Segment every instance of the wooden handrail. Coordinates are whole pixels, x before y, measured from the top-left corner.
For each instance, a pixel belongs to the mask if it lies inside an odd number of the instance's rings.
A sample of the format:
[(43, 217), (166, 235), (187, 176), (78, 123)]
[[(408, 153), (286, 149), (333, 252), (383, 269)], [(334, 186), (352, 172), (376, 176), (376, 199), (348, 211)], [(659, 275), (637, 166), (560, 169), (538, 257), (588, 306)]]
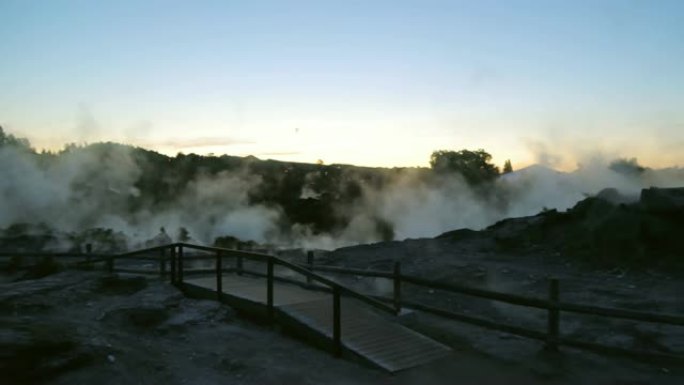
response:
[(394, 274), (387, 272), (376, 270), (357, 269), (351, 268), (347, 268), (335, 266), (317, 265), (312, 265), (308, 264), (296, 263), (298, 265), (314, 271), (330, 272), (335, 273), (347, 274), (361, 276), (392, 279), (394, 278)]
[(649, 313), (612, 308), (607, 308), (595, 306), (575, 304), (562, 302), (554, 303), (545, 300), (529, 298), (521, 296), (481, 289), (472, 288), (459, 285), (428, 281), (420, 278), (408, 276), (402, 276), (402, 280), (411, 283), (435, 289), (438, 289), (492, 299), (513, 304), (544, 309), (548, 310), (555, 309), (562, 311), (588, 314), (593, 315), (601, 315), (610, 317), (676, 325), (684, 325), (684, 316), (665, 314)]
[[(300, 286), (304, 286), (308, 289), (327, 292), (332, 293), (333, 289), (327, 286), (323, 285), (315, 284), (313, 285), (307, 284), (303, 281), (291, 278), (288, 278), (275, 275), (274, 278), (273, 276), (274, 281), (283, 282)], [(247, 275), (254, 276), (262, 278), (267, 278), (268, 274), (263, 272), (247, 269), (243, 269), (242, 272)], [(231, 268), (231, 272), (237, 272), (237, 269)], [(228, 271), (225, 268), (224, 271)]]
[[(449, 310), (428, 306), (421, 303), (409, 301), (405, 301), (404, 304), (407, 307), (444, 317), (490, 329), (509, 333), (525, 337), (542, 341), (545, 341), (547, 337), (546, 333), (528, 329), (522, 327), (505, 324), (474, 316), (454, 312)], [(385, 299), (389, 302), (389, 298)]]
[(546, 300), (526, 297), (517, 295), (470, 287), (449, 283), (432, 281), (422, 278), (406, 275), (402, 275), (400, 279), (404, 282), (433, 289), (448, 291), (501, 301), (513, 304), (544, 309), (549, 309), (551, 304)]
[(109, 262), (118, 259), (125, 259), (157, 261), (160, 259), (156, 257), (136, 257), (137, 255), (166, 250), (170, 249), (176, 246), (178, 244), (167, 244), (169, 245), (158, 246), (117, 254), (82, 254), (82, 256), (88, 256), (95, 257), (88, 260), (74, 262), (73, 265), (81, 265), (102, 262)]
[[(512, 304), (548, 310), (553, 308), (561, 311), (605, 316), (609, 317), (676, 325), (684, 325), (684, 316), (660, 313), (650, 313), (628, 310), (562, 302), (554, 304), (544, 299), (540, 299), (476, 288), (450, 283), (433, 281), (418, 277), (407, 275), (401, 275), (401, 281), (437, 290), (441, 290), (504, 302)], [(377, 271), (345, 268), (334, 266), (314, 265), (313, 270), (326, 271), (336, 273), (384, 278), (391, 278), (393, 274), (382, 272), (376, 275)]]
[(254, 260), (265, 261), (269, 258), (274, 256), (267, 254), (265, 254), (231, 249), (215, 247), (204, 246), (184, 243), (179, 243), (175, 246), (182, 246), (191, 249), (213, 252), (221, 252), (224, 257), (241, 257)]
[(356, 291), (311, 271), (294, 263), (292, 263), (278, 257), (266, 254), (243, 251), (216, 247), (202, 246), (184, 243), (179, 243), (178, 246), (182, 246), (191, 249), (215, 252), (221, 252), (223, 256), (239, 256), (255, 260), (266, 262), (271, 258), (277, 264), (286, 267), (311, 279), (319, 282), (332, 288), (339, 288), (340, 292), (349, 296), (357, 299), (379, 309), (387, 312), (393, 314), (395, 313), (395, 309)]
[(116, 258), (116, 255), (106, 255), (98, 258), (95, 258), (87, 260), (72, 262), (71, 265), (77, 266), (82, 265), (86, 265), (101, 262), (107, 262), (111, 260)]
[(116, 258), (124, 258), (135, 255), (140, 254), (148, 253), (162, 250), (169, 249), (173, 247), (178, 246), (178, 244), (166, 244), (168, 245), (164, 245), (141, 249), (115, 255)]
[(363, 294), (327, 278), (314, 273), (309, 270), (298, 265), (273, 256), (277, 264), (287, 267), (294, 271), (311, 278), (334, 289), (339, 289), (341, 293), (353, 297), (374, 307), (392, 314), (396, 313), (394, 308)]
[(636, 311), (613, 308), (607, 308), (589, 305), (586, 305), (558, 302), (558, 309), (562, 311), (594, 315), (605, 316), (613, 318), (618, 318), (665, 324), (677, 325), (684, 326), (684, 317), (676, 315), (661, 313), (648, 313)]
[(108, 256), (112, 254), (100, 254), (92, 253), (90, 254), (84, 253), (54, 252), (56, 253), (48, 252), (0, 252), (0, 257), (45, 257), (74, 258), (92, 256)]
[[(490, 329), (509, 333), (545, 342), (548, 337), (546, 333), (536, 331), (517, 326), (505, 324), (444, 309), (427, 306), (421, 303), (413, 302), (405, 302), (405, 305), (411, 308), (451, 319)], [(659, 352), (643, 351), (638, 351), (612, 346), (608, 346), (590, 342), (576, 340), (565, 337), (558, 337), (555, 343), (560, 346), (567, 346), (608, 354), (618, 355), (636, 358), (650, 358), (678, 362), (684, 362), (684, 356)], [(381, 297), (376, 297), (390, 303), (391, 298)]]
[[(220, 252), (222, 257), (241, 257), (266, 262), (271, 259), (277, 264), (288, 268), (303, 275), (309, 280), (314, 280), (333, 289), (338, 287), (342, 293), (358, 299), (384, 311), (394, 313), (392, 307), (313, 272), (318, 271), (391, 279), (396, 277), (394, 273), (387, 272), (320, 265), (293, 263), (271, 255), (246, 251), (197, 245), (185, 243), (172, 243), (119, 254), (54, 253), (38, 252), (0, 252), (0, 257), (21, 256), (91, 258), (88, 260), (72, 262), (73, 266), (103, 262), (110, 262), (116, 259), (125, 258), (137, 259), (136, 255), (183, 247), (196, 250), (214, 252)], [(555, 310), (633, 320), (674, 325), (684, 325), (684, 316), (670, 314), (641, 312), (637, 311), (561, 302), (553, 303), (546, 299), (532, 298), (523, 296), (449, 283), (433, 281), (418, 277), (407, 275), (400, 275), (399, 279), (403, 282), (438, 290), (442, 290), (524, 306), (547, 310)], [(157, 260), (157, 257), (145, 257), (138, 259)]]

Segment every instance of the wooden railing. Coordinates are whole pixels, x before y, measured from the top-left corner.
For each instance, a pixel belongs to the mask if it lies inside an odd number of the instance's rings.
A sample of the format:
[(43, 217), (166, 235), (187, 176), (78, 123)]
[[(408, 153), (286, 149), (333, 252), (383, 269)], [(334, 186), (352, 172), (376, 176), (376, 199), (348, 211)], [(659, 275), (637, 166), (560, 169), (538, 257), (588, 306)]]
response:
[[(559, 300), (560, 292), (558, 280), (550, 278), (547, 299), (533, 298), (451, 283), (429, 280), (424, 278), (402, 274), (400, 263), (395, 263), (392, 271), (368, 270), (314, 264), (313, 254), (309, 251), (306, 263), (293, 263), (272, 255), (237, 250), (180, 243), (175, 243), (114, 255), (86, 253), (0, 253), (0, 257), (17, 256), (71, 258), (80, 259), (67, 265), (76, 267), (104, 262), (108, 271), (147, 273), (152, 271), (116, 267), (116, 260), (135, 260), (152, 261), (158, 263), (158, 273), (163, 278), (169, 277), (172, 284), (182, 285), (186, 273), (214, 274), (216, 278), (217, 298), (223, 295), (222, 278), (224, 273), (250, 274), (266, 278), (267, 292), (267, 313), (270, 320), (274, 320), (274, 281), (282, 281), (310, 287), (315, 282), (319, 284), (318, 288), (333, 292), (333, 342), (337, 353), (341, 353), (341, 296), (346, 295), (390, 314), (398, 314), (403, 306), (466, 323), (542, 341), (548, 350), (557, 350), (560, 345), (604, 353), (631, 356), (641, 358), (651, 358), (684, 361), (683, 355), (640, 351), (570, 339), (560, 335), (561, 312), (575, 313), (677, 326), (684, 326), (684, 316), (671, 314), (653, 313), (564, 302)], [(527, 307), (545, 310), (547, 314), (547, 326), (545, 331), (533, 330), (466, 314), (413, 301), (402, 300), (402, 284), (407, 284)], [(389, 279), (393, 281), (393, 294), (390, 298), (361, 293), (314, 271), (327, 273)], [(185, 270), (185, 262), (191, 260), (214, 260), (214, 269)], [(274, 266), (281, 266), (304, 276), (305, 282), (275, 276)], [(244, 259), (266, 263), (266, 273), (257, 272), (244, 267)], [(212, 255), (202, 255), (186, 256), (185, 249), (212, 253)], [(235, 258), (235, 267), (224, 267), (223, 258)], [(157, 256), (149, 255), (158, 252)]]
[[(133, 269), (117, 266), (117, 261), (128, 261), (135, 260), (152, 261), (159, 264), (158, 273), (164, 279), (168, 276), (172, 284), (182, 286), (187, 272), (194, 272), (198, 270), (186, 270), (185, 266), (186, 262), (201, 260), (214, 260), (214, 269), (199, 270), (204, 273), (213, 273), (216, 278), (217, 297), (221, 299), (223, 292), (222, 283), (223, 274), (227, 272), (234, 272), (240, 275), (254, 273), (244, 268), (244, 260), (250, 260), (265, 263), (267, 268), (265, 273), (267, 289), (267, 316), (270, 321), (274, 321), (275, 309), (274, 305), (275, 289), (274, 281), (279, 280), (289, 281), (275, 275), (275, 266), (280, 266), (302, 275), (310, 283), (314, 282), (322, 286), (332, 293), (333, 323), (333, 344), (336, 356), (342, 353), (341, 336), (341, 299), (342, 295), (354, 298), (372, 307), (391, 314), (396, 314), (396, 308), (388, 305), (380, 300), (368, 296), (303, 267), (272, 255), (229, 249), (196, 245), (185, 243), (175, 243), (167, 245), (159, 246), (113, 255), (100, 254), (44, 253), (4, 253), (8, 256), (47, 256), (51, 257), (60, 256), (81, 259), (67, 265), (76, 267), (90, 265), (97, 263), (104, 263), (107, 271), (114, 272), (150, 273), (149, 270)], [(224, 258), (232, 258), (236, 260), (235, 267), (226, 269), (223, 263)], [(212, 253), (214, 255), (186, 255), (187, 250)]]
[[(196, 245), (184, 243), (179, 243), (162, 247), (161, 250), (170, 250), (171, 261), (171, 282), (182, 286), (184, 278), (184, 260), (215, 259), (216, 294), (219, 300), (223, 293), (222, 286), (223, 274), (225, 270), (223, 266), (223, 259), (227, 257), (236, 258), (236, 267), (230, 270), (242, 275), (247, 272), (243, 263), (244, 259), (266, 263), (266, 274), (267, 296), (266, 302), (268, 319), (272, 322), (275, 317), (274, 297), (275, 297), (274, 283), (276, 279), (274, 267), (281, 266), (304, 276), (308, 282), (317, 282), (332, 291), (333, 325), (333, 347), (336, 355), (341, 355), (342, 351), (341, 336), (341, 295), (347, 295), (375, 308), (392, 314), (396, 314), (395, 308), (387, 305), (381, 301), (360, 293), (352, 289), (303, 267), (272, 255), (229, 249)], [(203, 256), (185, 257), (185, 249), (214, 253), (214, 256)], [(148, 252), (153, 250), (149, 249), (140, 252)]]
[[(560, 326), (561, 312), (575, 313), (677, 326), (684, 326), (684, 316), (671, 314), (653, 313), (564, 302), (560, 302), (560, 288), (558, 279), (549, 279), (548, 294), (546, 299), (533, 298), (517, 295), (450, 283), (430, 280), (424, 278), (402, 274), (399, 263), (395, 263), (393, 271), (366, 270), (313, 264), (313, 256), (307, 255), (307, 262), (299, 265), (311, 270), (329, 273), (388, 279), (393, 280), (393, 294), (392, 298), (376, 296), (379, 300), (392, 304), (398, 312), (402, 306), (482, 327), (543, 341), (547, 350), (556, 351), (560, 345), (609, 354), (646, 358), (663, 359), (684, 362), (684, 355), (645, 351), (638, 351), (612, 346), (608, 346), (592, 342), (574, 340), (560, 335)], [(502, 302), (510, 304), (546, 310), (547, 314), (547, 329), (542, 332), (453, 311), (419, 302), (402, 300), (401, 295), (402, 284), (411, 284), (425, 288), (466, 295), (477, 298)]]

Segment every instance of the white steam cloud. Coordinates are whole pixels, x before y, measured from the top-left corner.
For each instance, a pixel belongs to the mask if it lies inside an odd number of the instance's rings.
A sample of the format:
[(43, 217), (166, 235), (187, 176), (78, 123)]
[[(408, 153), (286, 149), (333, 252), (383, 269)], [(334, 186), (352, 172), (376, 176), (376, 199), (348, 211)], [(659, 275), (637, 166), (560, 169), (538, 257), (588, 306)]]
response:
[[(133, 243), (152, 239), (163, 226), (172, 232), (181, 227), (187, 228), (194, 240), (210, 244), (216, 237), (230, 235), (241, 239), (287, 246), (330, 248), (353, 244), (379, 241), (382, 237), (377, 228), (377, 219), (391, 225), (396, 239), (430, 237), (458, 228), (480, 229), (506, 217), (533, 215), (545, 208), (565, 210), (584, 198), (607, 187), (617, 188), (622, 194), (636, 196), (642, 188), (653, 186), (669, 187), (684, 186), (684, 170), (680, 168), (648, 170), (637, 176), (621, 174), (611, 170), (607, 162), (599, 158), (589, 159), (573, 173), (561, 173), (542, 166), (535, 166), (502, 176), (490, 188), (505, 196), (504, 205), (483, 197), (481, 190), (471, 188), (457, 175), (445, 177), (437, 183), (426, 183), (423, 171), (416, 169), (399, 171), (379, 189), (362, 183), (362, 196), (351, 205), (335, 208), (344, 211), (350, 221), (345, 228), (332, 234), (316, 235), (306, 226), (296, 224), (285, 233), (281, 230), (284, 216), (282, 208), (249, 203), (250, 192), (263, 187), (262, 179), (244, 169), (214, 174), (199, 173), (174, 195), (172, 201), (161, 204), (147, 203), (136, 185), (144, 174), (130, 147), (112, 145), (104, 152), (93, 146), (54, 155), (36, 155), (11, 146), (0, 147), (0, 229), (18, 223), (43, 223), (63, 231), (76, 231), (97, 227), (108, 228), (125, 233)], [(318, 194), (306, 182), (300, 194), (301, 198), (317, 198)]]

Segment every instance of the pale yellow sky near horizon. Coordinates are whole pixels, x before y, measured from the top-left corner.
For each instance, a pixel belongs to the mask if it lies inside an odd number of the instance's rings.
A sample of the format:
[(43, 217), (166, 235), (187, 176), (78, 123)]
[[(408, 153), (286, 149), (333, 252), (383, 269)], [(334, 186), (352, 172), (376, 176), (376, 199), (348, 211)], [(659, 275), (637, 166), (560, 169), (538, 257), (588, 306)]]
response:
[(0, 53), (0, 123), (8, 132), (29, 138), (36, 147), (56, 150), (71, 142), (115, 141), (146, 147), (171, 155), (180, 152), (214, 153), (305, 162), (341, 163), (391, 167), (426, 166), (434, 150), (486, 149), (499, 167), (509, 158), (517, 169), (536, 162), (566, 171), (588, 162), (634, 157), (648, 167), (684, 166), (684, 22), (684, 1), (632, 2), (613, 0), (542, 1), (538, 0), (474, 1), (467, 0), (342, 2), (296, 1), (145, 1), (87, 2), (56, 0), (48, 2), (0, 1)]
[[(642, 165), (657, 168), (684, 166), (683, 142), (661, 140), (657, 135), (645, 135), (641, 138), (622, 138), (612, 139), (601, 137), (600, 131), (573, 137), (565, 133), (556, 131), (540, 132), (539, 136), (516, 137), (516, 132), (498, 132), (494, 135), (485, 135), (479, 139), (472, 131), (459, 140), (459, 136), (440, 134), (436, 129), (428, 136), (413, 136), (411, 132), (393, 131), (391, 127), (397, 127), (396, 123), (386, 130), (341, 130), (342, 134), (324, 132), (317, 134), (308, 128), (300, 127), (273, 131), (273, 129), (253, 130), (257, 135), (227, 136), (210, 135), (215, 131), (209, 130), (185, 131), (181, 136), (173, 132), (166, 136), (149, 127), (142, 129), (142, 136), (134, 130), (122, 131), (103, 129), (102, 125), (92, 120), (93, 128), (85, 130), (77, 128), (46, 133), (16, 129), (12, 126), (4, 126), (9, 133), (28, 138), (36, 149), (60, 150), (66, 143), (90, 143), (108, 141), (123, 143), (150, 149), (172, 156), (180, 152), (187, 153), (246, 156), (251, 155), (264, 159), (316, 163), (320, 158), (325, 164), (339, 163), (375, 167), (426, 167), (431, 153), (436, 150), (484, 149), (492, 155), (494, 164), (502, 166), (505, 160), (510, 159), (516, 169), (539, 163), (564, 171), (573, 171), (580, 164), (593, 160), (608, 162), (617, 158), (637, 158)], [(258, 135), (264, 135), (266, 139), (260, 140)], [(73, 136), (63, 135), (71, 131)]]

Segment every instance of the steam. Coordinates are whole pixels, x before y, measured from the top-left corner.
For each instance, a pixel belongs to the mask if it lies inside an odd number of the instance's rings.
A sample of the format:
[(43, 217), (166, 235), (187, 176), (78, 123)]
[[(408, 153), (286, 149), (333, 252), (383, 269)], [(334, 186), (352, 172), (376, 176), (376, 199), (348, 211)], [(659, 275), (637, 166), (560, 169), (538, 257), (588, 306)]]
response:
[[(680, 168), (657, 170), (647, 169), (639, 175), (621, 174), (608, 168), (609, 161), (599, 156), (589, 157), (572, 173), (562, 173), (541, 165), (527, 168), (498, 178), (491, 186), (472, 188), (457, 174), (430, 179), (425, 177), (430, 171), (423, 169), (407, 169), (394, 172), (379, 186), (360, 181), (361, 195), (353, 201), (340, 204), (332, 210), (348, 219), (345, 226), (330, 233), (316, 233), (309, 226), (289, 222), (281, 207), (250, 202), (250, 194), (265, 188), (262, 178), (253, 174), (246, 168), (215, 173), (198, 172), (165, 202), (152, 202), (135, 186), (145, 177), (144, 164), (128, 146), (107, 144), (67, 149), (59, 155), (41, 155), (13, 146), (0, 146), (0, 229), (18, 223), (44, 223), (53, 228), (68, 232), (94, 228), (107, 228), (126, 234), (131, 246), (154, 238), (162, 227), (169, 229), (169, 235), (175, 238), (177, 229), (186, 228), (193, 240), (211, 245), (216, 237), (230, 235), (240, 239), (285, 246), (329, 249), (352, 244), (375, 242), (385, 238), (378, 222), (386, 223), (391, 229), (395, 239), (430, 237), (458, 228), (480, 229), (504, 218), (536, 214), (544, 209), (567, 210), (580, 200), (607, 187), (617, 188), (624, 195), (636, 197), (642, 188), (653, 186), (670, 187), (684, 185), (684, 170)], [(318, 171), (306, 176), (299, 197), (303, 199), (317, 199), (321, 194), (313, 187)], [(544, 150), (543, 158), (551, 162), (555, 158)]]
[(221, 172), (214, 176), (202, 175), (188, 183), (185, 189), (175, 201), (167, 205), (165, 209), (159, 212), (151, 212), (138, 216), (137, 222), (141, 224), (146, 222), (151, 223), (157, 228), (164, 226), (175, 228), (186, 227), (193, 236), (205, 243), (210, 243), (217, 237), (229, 234), (238, 238), (266, 242), (270, 234), (276, 231), (276, 223), (280, 215), (279, 211), (260, 205), (248, 205), (248, 193), (260, 185), (261, 179), (255, 176), (248, 175), (245, 170), (233, 173)]
[(57, 227), (80, 228), (96, 226), (124, 209), (128, 196), (140, 193), (133, 185), (141, 173), (123, 146), (105, 154), (94, 151), (87, 151), (76, 153), (67, 151), (60, 157), (45, 160), (47, 164), (40, 165), (35, 155), (10, 147), (2, 147), (0, 151), (0, 190), (2, 197), (0, 204), (0, 226), (6, 226), (20, 222), (36, 223), (43, 222)]
[[(133, 159), (131, 147), (116, 145), (99, 146), (95, 145), (76, 150), (67, 150), (58, 156), (50, 156), (45, 165), (40, 163), (43, 159), (32, 153), (8, 146), (0, 147), (0, 229), (18, 223), (44, 223), (50, 227), (64, 231), (78, 231), (90, 228), (109, 228), (127, 235), (133, 243), (141, 243), (154, 237), (162, 227), (173, 229), (187, 228), (195, 240), (210, 244), (216, 237), (228, 234), (244, 239), (266, 242), (273, 231), (280, 215), (279, 211), (259, 205), (247, 205), (247, 193), (260, 184), (260, 179), (244, 172), (222, 173), (212, 177), (202, 174), (190, 181), (174, 200), (163, 205), (148, 203), (135, 185), (143, 174), (140, 163)], [(132, 205), (141, 207), (131, 210)]]
[[(505, 218), (533, 215), (547, 209), (567, 210), (586, 197), (595, 195), (605, 188), (615, 188), (628, 200), (636, 201), (642, 189), (650, 187), (684, 187), (684, 169), (674, 168), (657, 170), (647, 169), (639, 175), (622, 174), (610, 169), (610, 161), (600, 156), (592, 156), (582, 161), (577, 170), (569, 173), (560, 172), (544, 166), (536, 165), (498, 178), (494, 184), (483, 189), (470, 186), (457, 174), (445, 177), (438, 183), (428, 183), (418, 170), (406, 170), (395, 177), (380, 189), (364, 186), (364, 196), (353, 206), (345, 209), (353, 214), (349, 225), (336, 239), (333, 246), (341, 246), (352, 243), (365, 243), (379, 240), (373, 219), (378, 218), (392, 225), (396, 239), (433, 237), (444, 232), (459, 228), (481, 229)], [(330, 239), (323, 239), (330, 248)], [(553, 157), (547, 153), (543, 155), (548, 159)]]
[(497, 218), (493, 211), (488, 210), (485, 201), (478, 198), (475, 192), (457, 175), (453, 175), (438, 185), (429, 185), (419, 180), (415, 173), (410, 173), (400, 176), (385, 189), (368, 191), (366, 195), (368, 198), (361, 210), (357, 209), (360, 213), (371, 213), (393, 224), (396, 237), (400, 239), (409, 238), (434, 236), (448, 230), (465, 227), (480, 228), (492, 223)]

